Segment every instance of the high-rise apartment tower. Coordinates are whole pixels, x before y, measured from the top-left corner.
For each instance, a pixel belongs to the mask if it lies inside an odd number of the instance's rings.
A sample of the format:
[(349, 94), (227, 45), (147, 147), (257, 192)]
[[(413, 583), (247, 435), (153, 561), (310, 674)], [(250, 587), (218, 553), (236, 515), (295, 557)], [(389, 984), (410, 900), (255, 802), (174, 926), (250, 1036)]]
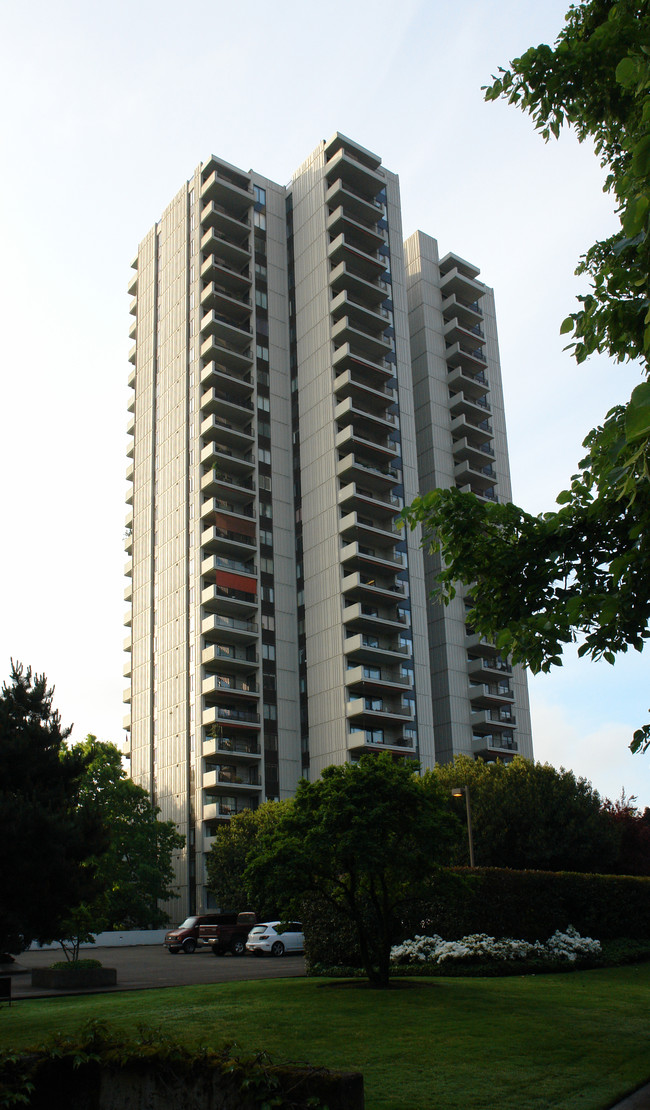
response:
[(176, 868), (181, 912), (208, 905), (203, 860), (220, 823), (264, 800), (290, 797), (300, 776), (317, 777), (325, 766), (383, 750), (418, 760), (423, 769), (460, 753), (491, 759), (533, 755), (525, 675), (468, 628), (462, 595), (446, 608), (428, 602), (437, 566), (420, 548), (418, 534), (396, 528), (396, 516), (420, 491), (455, 485), (489, 499), (511, 498), (493, 295), (474, 265), (451, 253), (439, 259), (436, 241), (418, 231), (403, 245), (398, 180), (375, 155), (338, 132), (315, 150), (285, 187), (212, 156), (197, 168), (141, 244), (133, 264), (131, 349), (127, 540), (127, 663), (131, 773), (188, 839)]

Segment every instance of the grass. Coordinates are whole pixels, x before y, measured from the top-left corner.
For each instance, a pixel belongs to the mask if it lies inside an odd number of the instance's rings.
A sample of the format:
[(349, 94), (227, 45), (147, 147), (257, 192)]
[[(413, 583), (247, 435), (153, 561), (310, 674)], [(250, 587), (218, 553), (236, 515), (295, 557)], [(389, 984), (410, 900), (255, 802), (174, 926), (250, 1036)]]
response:
[(647, 1020), (650, 964), (646, 964), (565, 974), (501, 979), (412, 979), (386, 993), (370, 990), (361, 982), (303, 979), (257, 981), (26, 1001), (0, 1008), (0, 1048), (16, 1049), (45, 1041), (56, 1032), (75, 1031), (92, 1017), (126, 1033), (146, 1023), (185, 1043), (218, 1045), (234, 1040), (242, 1052), (267, 1049), (274, 1057), (363, 1071), (367, 1110), (495, 1110), (603, 1110), (650, 1078), (650, 1024)]

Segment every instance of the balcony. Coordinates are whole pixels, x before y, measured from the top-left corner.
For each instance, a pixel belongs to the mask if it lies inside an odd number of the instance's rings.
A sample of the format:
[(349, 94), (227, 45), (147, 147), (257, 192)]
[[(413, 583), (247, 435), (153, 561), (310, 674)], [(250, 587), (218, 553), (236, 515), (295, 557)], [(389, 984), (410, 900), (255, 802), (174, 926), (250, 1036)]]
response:
[(376, 219), (368, 221), (351, 214), (342, 204), (330, 212), (327, 221), (327, 231), (334, 236), (344, 233), (363, 250), (376, 251), (387, 239), (386, 231), (377, 225), (377, 219), (382, 214), (376, 211)]
[[(344, 545), (341, 549), (340, 558), (341, 564), (352, 564), (352, 570), (358, 569), (362, 572), (389, 571), (396, 572), (405, 568), (405, 560), (402, 553), (389, 548), (377, 549), (356, 541)], [(347, 572), (351, 568), (345, 568)]]
[(383, 521), (379, 526), (392, 531), (392, 521), (400, 513), (402, 505), (402, 499), (391, 493), (379, 492), (361, 486), (351, 482), (339, 490), (338, 499), (339, 503), (342, 507), (347, 506), (348, 511), (360, 511), (365, 515), (379, 518)]
[(377, 439), (367, 434), (358, 434), (354, 426), (350, 426), (338, 432), (335, 439), (335, 445), (338, 450), (343, 451), (347, 450), (379, 461), (384, 460), (388, 461), (396, 457), (399, 453), (397, 445), (385, 437)]
[(412, 656), (412, 644), (400, 643), (396, 637), (380, 637), (359, 632), (344, 639), (343, 648), (345, 655), (362, 663), (383, 662), (392, 660), (401, 661)]
[(340, 147), (327, 161), (325, 167), (325, 174), (329, 185), (339, 179), (344, 185), (357, 191), (363, 196), (371, 200), (381, 191), (385, 184), (385, 174), (379, 167), (375, 168), (361, 161), (347, 149)]
[[(202, 359), (206, 361), (215, 361), (228, 368), (244, 372), (251, 369), (253, 362), (253, 352), (251, 347), (238, 346), (226, 341), (221, 335), (214, 334), (210, 336), (201, 343), (200, 352)], [(247, 340), (250, 342), (250, 335)]]
[(345, 673), (345, 685), (349, 688), (355, 688), (370, 692), (388, 690), (392, 690), (403, 693), (405, 689), (412, 689), (412, 678), (402, 675), (395, 668), (381, 668), (374, 666), (360, 665), (349, 669)]
[(212, 253), (203, 263), (200, 272), (203, 282), (212, 282), (229, 291), (236, 297), (247, 296), (251, 285), (251, 274), (248, 266), (240, 267), (230, 265)]
[(489, 391), (489, 384), (486, 374), (481, 370), (474, 372), (463, 366), (458, 366), (449, 370), (447, 379), (450, 390), (462, 390), (464, 396), (481, 407), (481, 401)]
[(383, 610), (377, 605), (363, 601), (346, 605), (343, 610), (343, 620), (347, 635), (356, 631), (368, 632), (370, 635), (389, 634), (394, 631), (399, 632), (411, 627), (406, 614), (394, 608)]
[(464, 300), (455, 294), (451, 294), (444, 299), (442, 305), (443, 316), (446, 321), (455, 318), (464, 326), (471, 328), (477, 325), (480, 326), (483, 319), (483, 313), (479, 299), (468, 301)]
[(397, 407), (397, 391), (377, 378), (376, 374), (372, 371), (365, 371), (358, 366), (355, 370), (345, 370), (336, 377), (334, 384), (334, 392), (339, 400), (350, 398), (360, 407), (383, 414), (390, 407)]
[(472, 751), (475, 757), (481, 758), (488, 762), (498, 758), (503, 762), (508, 762), (518, 753), (518, 744), (512, 735), (505, 733), (489, 733), (484, 735), (475, 733), (472, 738)]
[(391, 549), (403, 539), (403, 533), (395, 530), (369, 517), (354, 511), (345, 514), (339, 521), (339, 532), (345, 541), (357, 540), (362, 543), (370, 544), (375, 548)]
[(222, 643), (248, 643), (257, 637), (259, 629), (257, 622), (230, 617), (219, 614), (213, 614), (202, 619), (201, 628), (202, 634), (207, 640)]
[(334, 417), (339, 428), (353, 424), (356, 426), (358, 434), (367, 435), (373, 440), (377, 436), (388, 435), (397, 425), (397, 420), (394, 414), (386, 411), (386, 407), (375, 410), (367, 408), (365, 404), (355, 398), (350, 397), (342, 400), (335, 406)]
[(225, 721), (231, 729), (242, 726), (249, 728), (253, 727), (260, 728), (260, 713), (250, 708), (236, 708), (232, 706), (214, 705), (203, 709), (202, 718), (202, 725), (209, 728), (213, 726), (217, 727)]
[(250, 427), (253, 413), (253, 405), (251, 400), (246, 397), (240, 397), (225, 390), (212, 387), (204, 392), (201, 398), (201, 412), (203, 416), (214, 414), (216, 418), (224, 421), (226, 426)]
[(386, 270), (387, 260), (386, 256), (375, 251), (363, 250), (354, 244), (342, 233), (331, 241), (328, 247), (328, 255), (333, 266), (343, 262), (354, 272), (367, 281), (378, 280)]
[(254, 386), (251, 372), (238, 370), (213, 362), (204, 365), (201, 371), (201, 384), (204, 389), (213, 388), (237, 399), (237, 403), (246, 407), (250, 404)]
[(343, 260), (331, 269), (330, 276), (330, 289), (335, 295), (345, 290), (369, 307), (375, 310), (387, 299), (391, 296), (391, 287), (379, 277), (367, 278), (357, 272)]
[(516, 717), (511, 708), (507, 707), (495, 708), (471, 712), (471, 718), (472, 726), (474, 733), (482, 735), (487, 732), (498, 732), (502, 730), (513, 730), (516, 726)]
[(441, 276), (440, 287), (444, 302), (447, 297), (453, 294), (461, 301), (470, 304), (480, 300), (486, 291), (484, 284), (468, 276), (457, 266), (454, 266)]
[(222, 475), (245, 481), (250, 480), (250, 476), (255, 466), (255, 460), (252, 452), (245, 453), (239, 453), (231, 450), (222, 444), (213, 442), (209, 442), (202, 450), (200, 460), (202, 465), (217, 468), (220, 480)]
[(496, 708), (514, 703), (514, 694), (507, 680), (502, 682), (490, 683), (470, 684), (469, 697), (473, 710)]
[(379, 219), (383, 212), (382, 204), (362, 190), (355, 190), (352, 184), (347, 183), (339, 178), (327, 189), (325, 200), (329, 207), (342, 206), (347, 213), (357, 219), (370, 222)]
[(201, 599), (203, 608), (206, 613), (217, 611), (226, 616), (238, 616), (250, 618), (257, 609), (258, 600), (255, 579), (251, 579), (251, 589), (238, 589), (228, 586), (211, 584), (203, 589)]
[(383, 388), (394, 381), (395, 371), (395, 364), (382, 358), (368, 359), (353, 347), (351, 343), (347, 342), (337, 347), (332, 357), (333, 366), (338, 376), (345, 372), (351, 372), (361, 376), (379, 390)]
[[(486, 463), (495, 461), (495, 453), (491, 439), (487, 439), (487, 433), (483, 431), (483, 438), (477, 434), (478, 429), (472, 428), (471, 435), (467, 434), (453, 441), (453, 455), (455, 460), (459, 461), (467, 459), (479, 468)], [(452, 427), (452, 432), (459, 430), (468, 432), (467, 426)]]
[(497, 474), (490, 462), (481, 468), (474, 467), (472, 460), (466, 459), (455, 464), (454, 469), (454, 476), (456, 484), (459, 488), (469, 485), (472, 492), (485, 497), (485, 490), (492, 488), (497, 480)]
[(238, 453), (243, 453), (252, 449), (255, 441), (254, 434), (251, 422), (252, 414), (248, 412), (248, 424), (244, 427), (240, 427), (220, 415), (213, 413), (201, 421), (200, 434), (204, 441), (213, 441), (220, 451), (233, 449)]
[[(237, 814), (243, 812), (257, 809), (257, 799), (242, 797), (244, 798), (227, 797), (218, 802), (206, 802), (203, 806), (203, 820), (207, 823), (219, 820), (226, 821)], [(204, 833), (203, 842), (205, 846), (214, 842), (214, 838)]]
[(224, 344), (228, 349), (242, 351), (251, 345), (252, 330), (247, 320), (240, 322), (230, 317), (223, 315), (212, 309), (205, 313), (201, 320), (200, 329), (202, 338), (213, 336)]
[(508, 676), (512, 674), (512, 668), (510, 664), (502, 659), (500, 655), (498, 656), (468, 658), (468, 671), (470, 678), (481, 681), (498, 680), (504, 675)]
[(208, 736), (203, 740), (202, 751), (203, 757), (207, 758), (217, 755), (231, 756), (236, 755), (238, 760), (242, 759), (250, 763), (259, 760), (261, 752), (259, 742), (252, 739), (246, 739), (221, 735), (216, 737)]
[(205, 678), (202, 683), (202, 695), (208, 699), (219, 700), (230, 697), (236, 698), (253, 697), (257, 698), (260, 692), (255, 677), (244, 679), (232, 675), (214, 674)]
[[(247, 198), (248, 204), (241, 205), (237, 204), (229, 208), (215, 201), (210, 201), (205, 197), (201, 198), (206, 201), (202, 214), (202, 224), (206, 227), (217, 230), (229, 237), (241, 237), (251, 228), (251, 220), (248, 214), (249, 210), (250, 198)], [(201, 249), (206, 250), (206, 243), (211, 233), (210, 229), (201, 239)]]
[(211, 282), (203, 288), (200, 298), (201, 307), (205, 310), (212, 309), (225, 315), (232, 315), (243, 320), (249, 320), (252, 309), (251, 297), (247, 293), (236, 296), (229, 290), (220, 286), (215, 282)]
[(492, 427), (487, 418), (486, 414), (491, 412), (491, 406), (486, 396), (471, 396), (462, 390), (456, 393), (450, 394), (449, 406), (452, 417), (465, 416), (467, 423), (475, 422), (475, 426), (489, 428), (492, 435)]
[(216, 643), (203, 649), (201, 658), (202, 666), (208, 671), (228, 671), (234, 673), (250, 672), (251, 666), (259, 664), (259, 656), (254, 647), (240, 647), (233, 643)]
[(370, 603), (384, 600), (394, 602), (406, 597), (406, 586), (404, 582), (395, 580), (394, 576), (375, 576), (360, 571), (356, 571), (344, 576), (341, 587), (342, 591), (346, 598), (353, 598)]
[(202, 201), (213, 200), (217, 203), (222, 205), (229, 211), (246, 213), (253, 203), (253, 190), (248, 178), (240, 173), (233, 167), (222, 165), (212, 158), (204, 166), (204, 173), (209, 174), (204, 178), (201, 188), (200, 197)]
[(346, 702), (346, 717), (354, 726), (371, 728), (380, 726), (384, 723), (392, 724), (410, 723), (415, 720), (413, 706), (405, 707), (395, 699), (385, 699), (381, 697), (373, 696), (364, 697), (360, 696)]
[(256, 542), (254, 536), (248, 535), (240, 531), (236, 531), (234, 527), (230, 529), (214, 525), (203, 530), (201, 534), (201, 545), (203, 552), (214, 552), (227, 553), (241, 557), (246, 555), (247, 549), (256, 548)]
[[(230, 267), (236, 270), (240, 270), (250, 264), (251, 252), (250, 239), (249, 235), (233, 237), (224, 234), (215, 228), (210, 228), (202, 238), (201, 247), (204, 253), (213, 255), (219, 262), (224, 262)], [(201, 223), (206, 226), (205, 212)]]
[(337, 465), (337, 475), (342, 478), (363, 483), (364, 487), (374, 490), (385, 495), (397, 484), (401, 482), (401, 475), (399, 471), (389, 466), (375, 466), (350, 453), (339, 459)]
[(361, 749), (369, 751), (393, 751), (399, 754), (415, 753), (415, 738), (400, 735), (398, 731), (388, 733), (382, 729), (373, 729), (359, 730), (355, 729), (348, 734), (348, 750), (355, 750)]
[[(332, 325), (331, 336), (336, 346), (348, 345), (353, 350), (372, 361), (382, 361), (387, 354), (392, 350), (392, 341), (381, 334), (374, 334), (366, 330), (361, 326), (355, 327), (348, 317), (343, 317)], [(387, 321), (383, 321), (383, 327), (387, 326)]]
[(378, 306), (368, 306), (363, 300), (358, 298), (348, 290), (344, 289), (333, 297), (330, 306), (331, 315), (337, 321), (343, 317), (347, 316), (353, 325), (373, 334), (379, 334), (392, 323), (391, 314), (386, 308)]
[(487, 359), (483, 350), (480, 346), (471, 347), (463, 343), (456, 342), (446, 346), (445, 357), (448, 366), (463, 367), (467, 372), (471, 374), (485, 369), (487, 365)]
[(221, 472), (214, 466), (201, 475), (201, 491), (205, 496), (214, 497), (222, 499), (227, 498), (232, 507), (230, 511), (243, 515), (254, 516), (255, 490), (255, 482), (251, 479), (247, 479), (238, 475), (231, 475)]

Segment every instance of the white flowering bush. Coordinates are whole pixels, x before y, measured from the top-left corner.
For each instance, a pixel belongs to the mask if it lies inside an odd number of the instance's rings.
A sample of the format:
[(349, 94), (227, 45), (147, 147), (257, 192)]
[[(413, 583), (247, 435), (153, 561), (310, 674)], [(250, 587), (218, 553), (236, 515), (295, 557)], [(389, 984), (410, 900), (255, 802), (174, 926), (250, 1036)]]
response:
[(483, 960), (510, 961), (525, 960), (531, 957), (552, 960), (567, 960), (573, 962), (580, 956), (592, 956), (601, 954), (601, 946), (599, 941), (589, 937), (583, 938), (573, 926), (568, 926), (564, 933), (557, 931), (545, 944), (538, 941), (530, 942), (509, 938), (496, 939), (485, 934), (473, 934), (456, 941), (446, 941), (438, 935), (428, 936), (417, 936), (412, 940), (407, 940), (391, 949), (391, 962), (403, 964), (433, 963), (440, 964), (446, 961)]

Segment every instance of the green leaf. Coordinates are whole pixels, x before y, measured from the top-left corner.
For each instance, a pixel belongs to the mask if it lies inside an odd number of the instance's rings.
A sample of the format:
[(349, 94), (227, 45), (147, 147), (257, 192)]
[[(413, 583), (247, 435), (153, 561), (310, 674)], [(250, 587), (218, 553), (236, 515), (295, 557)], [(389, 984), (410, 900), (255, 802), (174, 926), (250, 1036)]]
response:
[(627, 88), (637, 80), (637, 64), (634, 59), (628, 56), (620, 61), (616, 68), (615, 75), (617, 82)]
[(628, 444), (640, 439), (650, 436), (650, 382), (643, 382), (634, 389), (627, 407), (625, 417), (625, 424), (626, 440)]
[(635, 145), (632, 161), (632, 172), (643, 177), (647, 176), (650, 172), (650, 135), (646, 135)]
[(565, 318), (561, 325), (560, 330), (560, 335), (566, 334), (572, 332), (574, 326), (574, 322), (573, 317), (569, 316), (570, 317)]

